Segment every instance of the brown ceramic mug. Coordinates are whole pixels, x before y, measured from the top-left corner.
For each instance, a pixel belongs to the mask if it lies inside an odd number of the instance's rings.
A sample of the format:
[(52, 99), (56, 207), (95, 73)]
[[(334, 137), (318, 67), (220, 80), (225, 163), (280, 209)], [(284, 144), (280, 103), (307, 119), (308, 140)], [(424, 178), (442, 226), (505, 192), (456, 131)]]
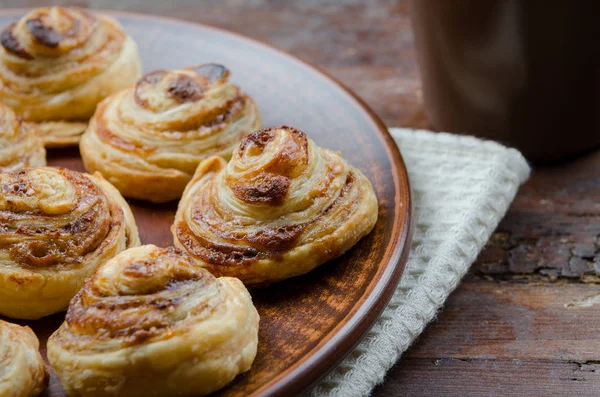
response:
[(470, 134), (498, 141), (517, 148), (531, 161), (545, 161), (561, 159), (600, 146), (600, 1), (590, 0), (411, 0), (411, 15), (423, 86), (423, 92), (427, 116), (435, 129)]

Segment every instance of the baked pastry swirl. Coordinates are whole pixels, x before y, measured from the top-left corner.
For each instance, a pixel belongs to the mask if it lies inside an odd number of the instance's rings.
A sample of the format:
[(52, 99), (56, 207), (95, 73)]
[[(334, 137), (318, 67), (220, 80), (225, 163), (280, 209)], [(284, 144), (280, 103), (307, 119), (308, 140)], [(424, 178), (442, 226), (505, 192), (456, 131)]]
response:
[(33, 331), (28, 327), (24, 327), (0, 320), (0, 396), (7, 397), (33, 397), (38, 395), (47, 387), (49, 378), (45, 365), (39, 351), (39, 342)]
[(260, 116), (256, 104), (236, 86), (228, 81), (229, 72), (224, 66), (213, 64), (207, 64), (196, 67), (172, 71), (156, 71), (143, 76), (134, 88), (127, 89), (108, 98), (100, 104), (80, 144), (83, 161), (88, 171), (100, 171), (124, 196), (156, 202), (164, 202), (180, 198), (183, 191), (201, 160), (213, 155), (218, 155), (228, 159), (242, 137), (260, 127)]
[(9, 171), (15, 169), (31, 166), (42, 166), (46, 164), (46, 154), (43, 143), (39, 136), (38, 128), (34, 124), (22, 122), (12, 109), (1, 103), (0, 104), (0, 171)]
[(125, 249), (140, 243), (133, 215), (127, 204), (117, 190), (101, 177), (83, 174), (65, 169), (41, 167), (0, 173), (0, 314), (13, 318), (36, 319), (66, 309), (70, 300), (82, 286), (87, 278), (103, 263)]
[(197, 265), (186, 255), (173, 247), (165, 249), (147, 245), (122, 252), (99, 269), (71, 302), (64, 322), (48, 341), (48, 358), (67, 393), (78, 396), (144, 396), (198, 396), (207, 394), (224, 386), (238, 374), (247, 371), (255, 358), (257, 349), (259, 316), (244, 285), (238, 279), (225, 277), (218, 279)]
[(215, 156), (201, 163), (180, 202), (172, 230), (175, 244), (189, 253), (199, 264), (218, 276), (224, 275), (239, 277), (245, 284), (268, 283), (303, 274), (321, 264), (342, 254), (372, 230), (378, 217), (378, 204), (371, 184), (361, 172), (347, 163), (339, 153), (318, 147), (301, 131), (284, 126), (256, 131), (245, 138), (235, 152), (229, 163)]
[(0, 35), (0, 100), (12, 108), (25, 120), (39, 123), (45, 135), (47, 146), (65, 146), (77, 143), (97, 105), (103, 98), (135, 83), (142, 71), (136, 45), (115, 19), (104, 15), (96, 15), (79, 8), (50, 7), (32, 10), (18, 21), (5, 28)]

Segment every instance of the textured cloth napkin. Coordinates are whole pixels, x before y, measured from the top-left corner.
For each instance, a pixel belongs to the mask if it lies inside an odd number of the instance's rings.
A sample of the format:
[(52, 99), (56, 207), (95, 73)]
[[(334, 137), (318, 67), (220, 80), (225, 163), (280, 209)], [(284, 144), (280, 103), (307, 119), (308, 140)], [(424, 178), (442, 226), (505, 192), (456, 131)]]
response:
[(524, 158), (519, 152), (494, 142), (480, 140), (472, 137), (396, 128), (391, 128), (391, 132), (404, 158), (412, 187), (415, 212), (413, 241), (407, 265), (398, 287), (389, 304), (366, 337), (345, 360), (310, 391), (311, 396), (361, 397), (368, 395), (376, 385), (382, 382), (386, 373), (435, 316), (451, 292), (455, 289), (506, 212), (519, 187), (528, 177), (530, 169)]

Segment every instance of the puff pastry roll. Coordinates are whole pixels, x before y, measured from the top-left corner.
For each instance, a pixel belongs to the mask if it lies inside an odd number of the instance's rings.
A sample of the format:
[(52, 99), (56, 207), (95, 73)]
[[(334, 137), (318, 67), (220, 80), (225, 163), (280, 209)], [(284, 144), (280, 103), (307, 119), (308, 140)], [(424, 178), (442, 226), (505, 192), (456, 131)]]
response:
[(179, 397), (204, 395), (223, 387), (237, 375), (249, 369), (255, 357), (257, 349), (259, 316), (244, 285), (238, 279), (225, 277), (217, 279), (204, 269), (196, 265), (191, 258), (173, 247), (165, 249), (147, 245), (122, 252), (99, 269), (71, 302), (64, 322), (48, 341), (48, 358), (67, 393), (76, 396)]
[(46, 154), (43, 142), (39, 135), (39, 130), (34, 124), (22, 122), (12, 109), (1, 103), (0, 104), (0, 171), (9, 171), (15, 169), (32, 166), (44, 166), (46, 163)]
[(178, 199), (201, 161), (214, 154), (229, 159), (241, 138), (260, 127), (260, 116), (256, 104), (236, 86), (228, 81), (229, 72), (224, 66), (213, 64), (207, 64), (196, 67), (172, 71), (155, 71), (144, 76), (135, 87), (111, 96), (100, 104), (80, 144), (83, 161), (88, 171), (99, 171), (126, 197), (162, 202)]
[(135, 83), (142, 71), (136, 44), (124, 31), (117, 21), (105, 15), (96, 15), (79, 8), (50, 7), (35, 9), (4, 29), (0, 35), (0, 100), (12, 108), (25, 120), (39, 123), (48, 147), (66, 146), (76, 144), (96, 106), (103, 98)]
[(7, 397), (32, 397), (37, 396), (47, 387), (49, 378), (45, 365), (39, 351), (39, 342), (36, 336), (30, 328), (21, 326), (0, 320), (0, 396)]
[(245, 284), (269, 283), (306, 273), (321, 264), (342, 254), (372, 230), (378, 217), (378, 204), (371, 184), (361, 172), (347, 163), (339, 153), (318, 147), (302, 131), (283, 126), (256, 131), (245, 138), (235, 152), (229, 163), (215, 156), (201, 163), (183, 195), (172, 228), (175, 245), (187, 251), (199, 264), (218, 276), (224, 275), (239, 277)]
[(87, 278), (103, 263), (128, 247), (139, 245), (137, 229), (130, 208), (115, 188), (99, 176), (86, 175), (65, 169), (42, 167), (0, 173), (0, 267), (0, 315), (24, 319), (35, 319), (66, 309), (70, 300), (82, 286)]

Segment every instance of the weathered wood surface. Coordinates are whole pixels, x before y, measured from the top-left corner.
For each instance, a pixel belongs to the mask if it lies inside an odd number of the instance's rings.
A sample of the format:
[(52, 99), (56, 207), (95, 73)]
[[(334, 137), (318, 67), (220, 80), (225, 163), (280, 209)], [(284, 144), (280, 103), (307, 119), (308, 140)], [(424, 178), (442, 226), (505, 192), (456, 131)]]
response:
[[(561, 165), (538, 168), (518, 196), (493, 238), (464, 282), (450, 298), (439, 317), (390, 372), (384, 384), (375, 391), (375, 395), (443, 395), (447, 396), (518, 395), (600, 395), (600, 242), (600, 151)], [(406, 2), (402, 0), (276, 1), (196, 0), (97, 0), (85, 1), (3, 0), (2, 7), (23, 7), (54, 3), (125, 9), (169, 16), (215, 25), (268, 42), (315, 64), (331, 73), (365, 99), (387, 125), (427, 127), (420, 99), (420, 89)]]

